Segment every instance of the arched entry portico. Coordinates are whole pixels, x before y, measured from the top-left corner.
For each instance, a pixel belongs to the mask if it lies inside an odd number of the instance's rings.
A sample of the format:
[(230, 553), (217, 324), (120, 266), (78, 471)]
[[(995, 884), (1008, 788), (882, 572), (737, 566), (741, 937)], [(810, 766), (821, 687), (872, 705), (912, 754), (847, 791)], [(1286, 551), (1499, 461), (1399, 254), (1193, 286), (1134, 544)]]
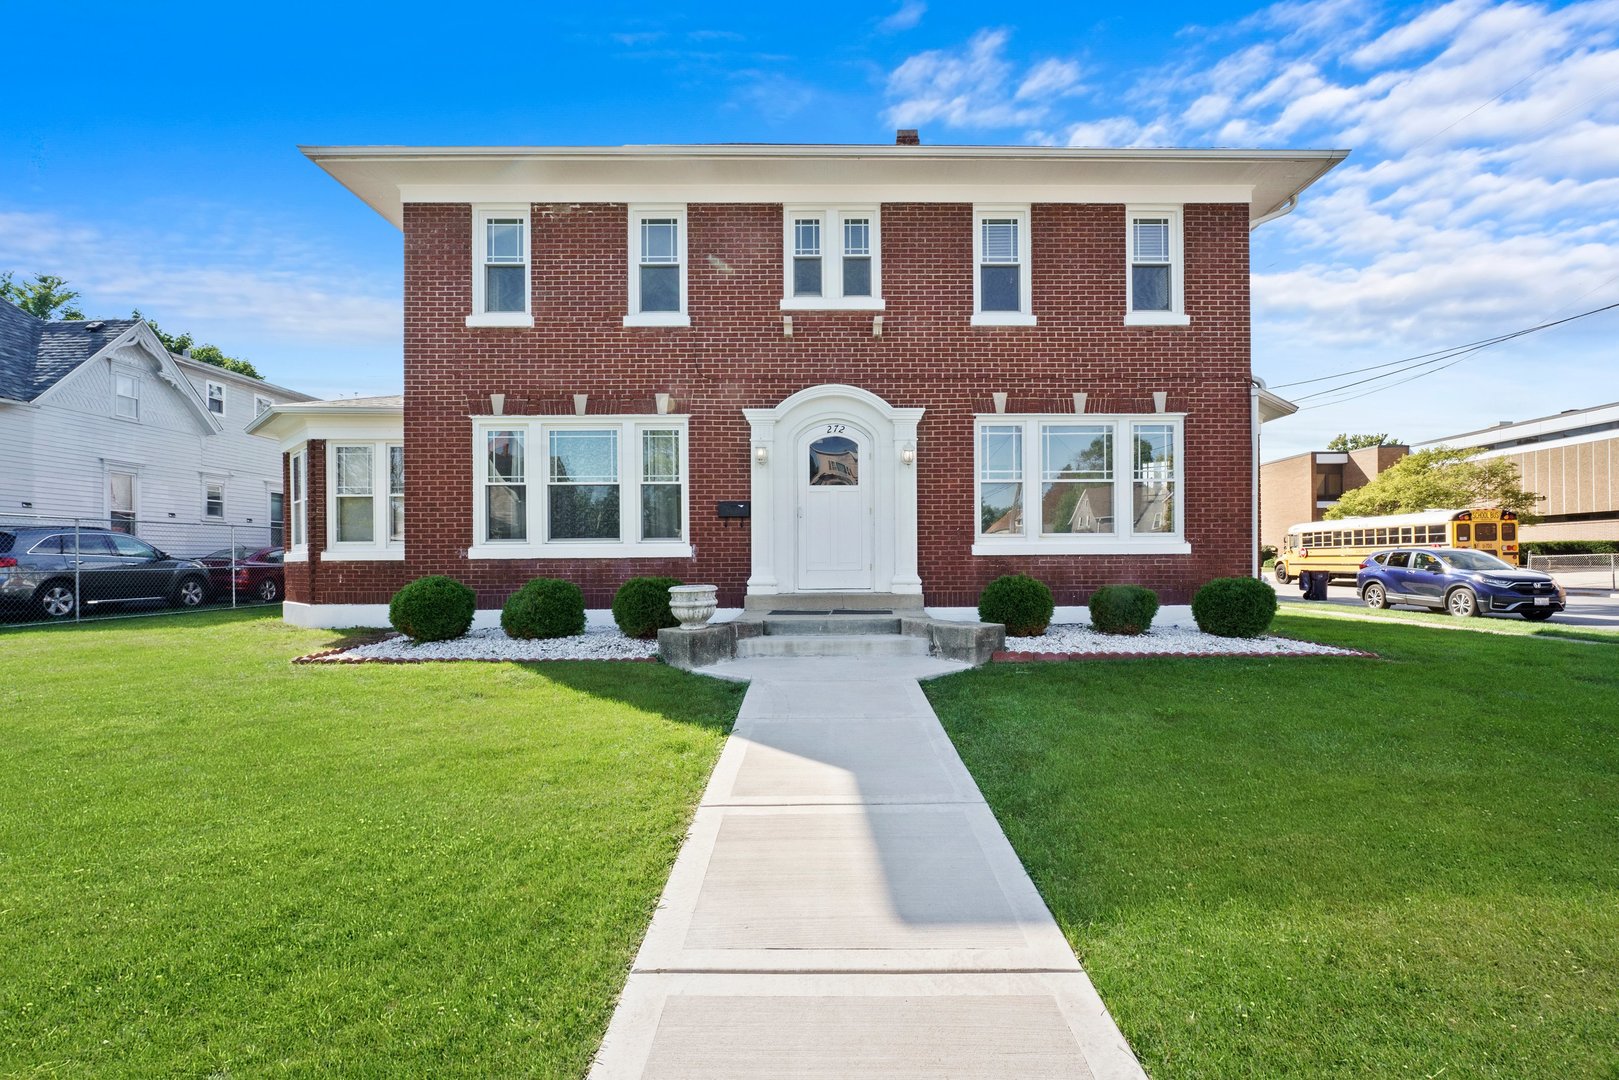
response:
[(921, 594), (917, 569), (917, 490), (915, 465), (904, 463), (906, 449), (913, 450), (923, 408), (896, 408), (869, 391), (843, 384), (826, 384), (799, 390), (773, 408), (743, 410), (751, 429), (752, 477), (752, 564), (747, 594), (762, 595), (809, 592)]

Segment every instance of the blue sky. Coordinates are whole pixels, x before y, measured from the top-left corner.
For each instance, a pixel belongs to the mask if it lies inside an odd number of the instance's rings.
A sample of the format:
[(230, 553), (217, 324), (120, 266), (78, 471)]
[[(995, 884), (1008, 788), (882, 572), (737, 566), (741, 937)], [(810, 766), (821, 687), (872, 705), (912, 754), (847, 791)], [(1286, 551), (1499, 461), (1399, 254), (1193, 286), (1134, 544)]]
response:
[[(1326, 0), (1292, 5), (1158, 4), (1146, 20), (1117, 5), (952, 5), (906, 0), (882, 6), (818, 5), (813, 18), (773, 5), (707, 5), (686, 16), (652, 5), (516, 5), (453, 21), (441, 5), (36, 5), (8, 12), (8, 106), (0, 115), (0, 271), (59, 273), (81, 290), (88, 314), (121, 317), (133, 308), (254, 361), (270, 379), (323, 396), (397, 391), (400, 380), (400, 235), (295, 151), (302, 144), (594, 144), (745, 141), (890, 142), (895, 126), (919, 126), (927, 143), (1345, 147), (1355, 152), (1291, 214), (1254, 234), (1255, 371), (1273, 384), (1311, 379), (1501, 334), (1619, 301), (1619, 2), (1395, 4)], [(1378, 383), (1305, 401), (1320, 406), (1266, 428), (1266, 458), (1318, 446), (1337, 431), (1386, 431), (1413, 441), (1619, 398), (1619, 310), (1485, 350), (1434, 376), (1341, 403)], [(1283, 391), (1300, 395), (1338, 385), (1329, 380)]]

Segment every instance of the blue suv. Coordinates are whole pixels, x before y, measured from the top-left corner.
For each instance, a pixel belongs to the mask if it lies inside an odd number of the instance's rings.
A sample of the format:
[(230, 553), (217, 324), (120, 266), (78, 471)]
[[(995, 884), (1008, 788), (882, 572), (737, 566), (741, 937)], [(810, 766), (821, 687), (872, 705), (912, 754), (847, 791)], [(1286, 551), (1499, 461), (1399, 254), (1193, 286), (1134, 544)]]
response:
[(1426, 607), (1465, 617), (1490, 613), (1516, 613), (1531, 621), (1542, 621), (1565, 608), (1565, 591), (1549, 574), (1515, 567), (1483, 551), (1451, 548), (1401, 548), (1377, 552), (1361, 563), (1356, 580), (1358, 592), (1368, 607), (1381, 609), (1396, 604)]

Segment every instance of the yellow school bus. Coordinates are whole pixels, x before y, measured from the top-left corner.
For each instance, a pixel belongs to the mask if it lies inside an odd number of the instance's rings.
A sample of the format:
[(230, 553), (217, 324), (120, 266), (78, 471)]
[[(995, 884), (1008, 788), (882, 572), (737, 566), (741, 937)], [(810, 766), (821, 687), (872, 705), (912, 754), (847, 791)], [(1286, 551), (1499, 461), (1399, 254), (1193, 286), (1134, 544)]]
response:
[(1515, 565), (1519, 560), (1516, 513), (1487, 507), (1458, 510), (1435, 510), (1406, 514), (1359, 517), (1301, 523), (1289, 528), (1275, 563), (1276, 582), (1286, 584), (1305, 571), (1326, 571), (1335, 579), (1354, 580), (1362, 561), (1372, 553), (1392, 547), (1449, 547), (1482, 550)]

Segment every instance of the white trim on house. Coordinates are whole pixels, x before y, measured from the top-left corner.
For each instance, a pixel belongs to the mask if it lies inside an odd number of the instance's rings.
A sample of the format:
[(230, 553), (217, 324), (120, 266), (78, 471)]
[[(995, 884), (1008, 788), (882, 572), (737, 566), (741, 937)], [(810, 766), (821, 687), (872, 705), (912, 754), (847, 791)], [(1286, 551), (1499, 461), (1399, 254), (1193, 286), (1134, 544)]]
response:
[[(783, 298), (779, 310), (788, 311), (842, 310), (879, 312), (885, 310), (881, 280), (881, 207), (839, 204), (835, 206), (787, 206), (783, 208), (784, 266)], [(796, 222), (808, 219), (819, 220), (821, 236), (822, 286), (820, 295), (795, 296), (794, 262), (796, 253)], [(845, 222), (862, 219), (869, 221), (870, 295), (845, 296), (844, 265), (849, 256), (845, 241)]]
[[(479, 204), (472, 206), (472, 311), (465, 318), (465, 326), (482, 328), (499, 327), (529, 328), (534, 325), (532, 306), (533, 278), (532, 226), (530, 205), (516, 203), (508, 205)], [(521, 221), (522, 257), (520, 264), (523, 270), (523, 310), (519, 312), (492, 312), (487, 310), (487, 242), (489, 221), (497, 218), (515, 218)]]
[[(1036, 326), (1037, 320), (1032, 308), (1032, 256), (1030, 208), (1029, 204), (1017, 205), (978, 204), (974, 206), (972, 223), (973, 243), (973, 306), (971, 326)], [(982, 286), (982, 270), (985, 264), (984, 223), (991, 220), (1009, 220), (1015, 223), (1016, 264), (1018, 269), (1019, 306), (1017, 310), (983, 311)]]
[[(689, 267), (687, 207), (683, 204), (666, 203), (631, 205), (627, 214), (628, 228), (627, 266), (628, 272), (628, 310), (622, 320), (625, 327), (690, 327), (687, 284)], [(641, 295), (641, 269), (643, 265), (642, 236), (642, 222), (654, 219), (673, 219), (676, 224), (675, 255), (678, 259), (679, 281), (678, 311), (643, 311)]]
[[(1192, 547), (1185, 539), (1184, 413), (1100, 414), (986, 414), (975, 415), (973, 436), (974, 520), (969, 523), (974, 540), (971, 551), (974, 556), (1093, 554), (1188, 554)], [(1105, 533), (1043, 533), (1044, 468), (1043, 429), (1056, 426), (1100, 427), (1111, 430), (1112, 453), (1107, 476), (1093, 482), (1110, 484), (1112, 527)], [(1135, 476), (1135, 428), (1153, 425), (1173, 428), (1173, 466), (1169, 480), (1173, 483), (1172, 532), (1132, 532)], [(1015, 531), (1003, 533), (983, 533), (981, 488), (986, 484), (1020, 484), (1021, 521)], [(1017, 429), (1020, 459), (1014, 477), (986, 478), (982, 457), (985, 428)]]
[[(1132, 204), (1126, 206), (1126, 255), (1125, 266), (1126, 304), (1124, 324), (1131, 326), (1187, 326), (1192, 321), (1185, 311), (1184, 285), (1185, 271), (1184, 242), (1184, 207), (1179, 205), (1146, 205)], [(1168, 266), (1171, 290), (1171, 308), (1167, 310), (1134, 310), (1134, 268), (1137, 264), (1137, 220), (1165, 218), (1168, 223), (1168, 258), (1160, 264), (1156, 259), (1149, 262)]]
[[(473, 416), (472, 442), (473, 544), (466, 550), (468, 559), (613, 559), (690, 558), (693, 553), (690, 536), (689, 416), (685, 415), (607, 414), (586, 416)], [(548, 540), (550, 521), (548, 436), (554, 432), (614, 430), (617, 441), (616, 485), (619, 489), (619, 535), (617, 539), (583, 540), (576, 539)], [(642, 475), (642, 449), (644, 432), (673, 431), (679, 436), (679, 481), (681, 493), (680, 538), (643, 540), (639, 537), (642, 525), (642, 487), (670, 481), (645, 480)], [(523, 438), (524, 538), (510, 540), (488, 539), (488, 444), (489, 432), (521, 431)]]
[(917, 426), (925, 410), (921, 408), (896, 408), (872, 392), (845, 384), (826, 384), (799, 390), (772, 408), (743, 409), (751, 430), (749, 455), (752, 476), (751, 571), (747, 586), (748, 595), (768, 595), (806, 591), (797, 580), (798, 568), (800, 470), (808, 466), (797, 451), (808, 431), (839, 421), (857, 426), (872, 439), (869, 460), (861, 464), (862, 478), (871, 478), (873, 515), (872, 592), (919, 595), (922, 586), (918, 571), (917, 546), (918, 529), (916, 465), (902, 462), (906, 450), (921, 454), (916, 445)]

